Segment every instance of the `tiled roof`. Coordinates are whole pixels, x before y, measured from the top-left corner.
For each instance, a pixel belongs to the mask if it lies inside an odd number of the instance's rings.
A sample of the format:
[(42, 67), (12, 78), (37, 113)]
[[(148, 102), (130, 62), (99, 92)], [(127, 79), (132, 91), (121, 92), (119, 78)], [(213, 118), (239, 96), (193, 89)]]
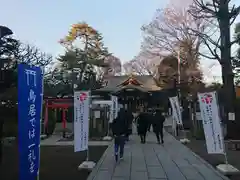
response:
[[(109, 77), (105, 79), (106, 82), (106, 86), (100, 89), (97, 90), (101, 91), (116, 91), (120, 88), (118, 86), (123, 82), (127, 80), (130, 77), (127, 75), (123, 75), (125, 76), (115, 76)], [(132, 76), (141, 84), (142, 84), (140, 88), (145, 89), (147, 91), (157, 91), (162, 89), (156, 85), (155, 81), (152, 76), (148, 75), (139, 75), (137, 76)], [(131, 85), (131, 88), (137, 88), (137, 86)]]

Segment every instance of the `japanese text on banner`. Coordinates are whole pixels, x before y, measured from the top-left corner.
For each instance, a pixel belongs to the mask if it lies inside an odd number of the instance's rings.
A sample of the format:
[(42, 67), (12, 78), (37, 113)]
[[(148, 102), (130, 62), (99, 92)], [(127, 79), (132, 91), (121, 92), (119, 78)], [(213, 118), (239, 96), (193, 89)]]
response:
[(222, 130), (220, 117), (219, 115), (219, 111), (215, 92), (210, 92), (206, 93), (199, 93), (198, 96), (200, 104), (200, 108), (201, 112), (202, 120), (204, 131), (207, 147), (208, 153), (214, 153), (218, 154), (220, 153), (224, 153), (224, 146)]
[(35, 127), (36, 121), (36, 103), (35, 105), (36, 99), (35, 89), (36, 87), (36, 71), (30, 70), (25, 70), (27, 81), (27, 86), (29, 86), (29, 92), (28, 101), (29, 105), (28, 114), (29, 119), (28, 120), (30, 125), (27, 127), (29, 127), (28, 132), (29, 143), (31, 143), (28, 145), (29, 151), (28, 155), (29, 169), (30, 173), (34, 173), (35, 168), (36, 164), (36, 158), (34, 148), (36, 146), (35, 142), (36, 134), (36, 125)]
[(18, 67), (18, 138), (19, 144), (18, 142), (19, 156), (19, 180), (35, 180), (38, 174), (39, 168), (39, 159), (40, 137), (40, 129), (41, 109), (42, 105), (43, 77), (42, 68), (25, 64), (19, 64)]

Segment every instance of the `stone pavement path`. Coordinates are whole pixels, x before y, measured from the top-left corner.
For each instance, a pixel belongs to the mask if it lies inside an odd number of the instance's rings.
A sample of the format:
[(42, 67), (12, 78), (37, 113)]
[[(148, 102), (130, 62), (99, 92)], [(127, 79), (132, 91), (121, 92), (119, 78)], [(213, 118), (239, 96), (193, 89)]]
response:
[(183, 145), (173, 137), (165, 131), (165, 141), (164, 145), (156, 144), (156, 140), (154, 135), (152, 133), (148, 134), (146, 144), (140, 144), (138, 136), (134, 135), (131, 138), (130, 142), (127, 142), (125, 150), (124, 160), (117, 164), (115, 163), (113, 153), (113, 147), (109, 147), (100, 161), (96, 167), (89, 176), (87, 180), (228, 180), (228, 178), (224, 177), (214, 169), (208, 164), (197, 156), (190, 150)]

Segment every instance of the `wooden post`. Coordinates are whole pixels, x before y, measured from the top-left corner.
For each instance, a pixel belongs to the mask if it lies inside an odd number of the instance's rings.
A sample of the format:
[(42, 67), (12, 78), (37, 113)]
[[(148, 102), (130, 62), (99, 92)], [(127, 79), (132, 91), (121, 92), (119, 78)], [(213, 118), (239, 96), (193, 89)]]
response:
[(45, 109), (44, 122), (44, 135), (46, 133), (48, 122), (48, 101), (47, 99), (45, 105)]
[(62, 110), (62, 115), (63, 129), (63, 138), (67, 137), (66, 136), (66, 110), (64, 107)]

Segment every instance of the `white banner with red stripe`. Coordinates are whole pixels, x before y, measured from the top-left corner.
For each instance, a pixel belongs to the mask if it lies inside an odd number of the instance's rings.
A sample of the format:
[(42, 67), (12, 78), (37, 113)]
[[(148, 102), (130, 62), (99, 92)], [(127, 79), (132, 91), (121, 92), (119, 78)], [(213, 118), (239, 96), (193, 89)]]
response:
[(216, 92), (207, 92), (205, 93), (198, 93), (199, 104), (200, 104), (201, 115), (204, 131), (208, 153), (211, 154), (223, 154), (225, 153), (223, 133), (222, 129), (221, 122), (217, 100)]
[(89, 125), (90, 105), (90, 92), (88, 91), (78, 91), (74, 92), (74, 150), (75, 152), (84, 151), (88, 149), (88, 145), (89, 129)]

